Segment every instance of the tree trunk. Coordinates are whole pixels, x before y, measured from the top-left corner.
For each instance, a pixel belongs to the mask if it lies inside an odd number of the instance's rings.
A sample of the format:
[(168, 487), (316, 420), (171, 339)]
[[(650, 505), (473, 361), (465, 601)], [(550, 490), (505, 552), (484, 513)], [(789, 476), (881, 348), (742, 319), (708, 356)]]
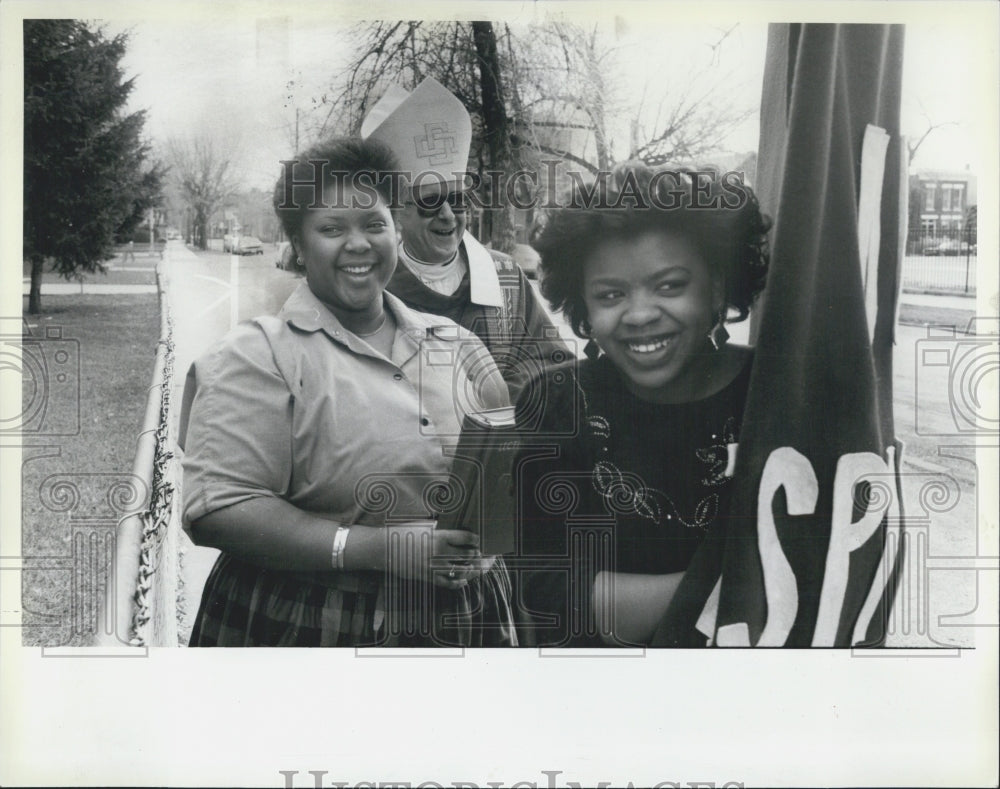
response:
[(514, 251), (516, 239), (513, 217), (513, 207), (506, 198), (506, 173), (511, 171), (512, 157), (510, 145), (509, 125), (506, 110), (501, 79), (495, 32), (491, 22), (471, 22), (479, 69), (481, 94), (484, 120), (484, 136), (489, 154), (491, 169), (502, 171), (499, 193), (502, 197), (500, 207), (490, 213), (490, 238), (495, 249), (509, 253)]
[(43, 255), (33, 254), (31, 257), (31, 280), (29, 292), (28, 314), (35, 315), (42, 313), (41, 304), (41, 283), (45, 259)]
[(197, 247), (202, 250), (207, 249), (208, 235), (207, 236), (208, 224), (208, 218), (206, 215), (199, 213), (196, 217)]

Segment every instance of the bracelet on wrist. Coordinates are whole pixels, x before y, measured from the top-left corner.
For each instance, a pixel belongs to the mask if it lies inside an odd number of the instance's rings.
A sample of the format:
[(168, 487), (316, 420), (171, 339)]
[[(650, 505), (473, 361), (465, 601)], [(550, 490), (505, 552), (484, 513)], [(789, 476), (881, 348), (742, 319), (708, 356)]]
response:
[(349, 533), (349, 527), (339, 525), (334, 535), (331, 558), (331, 563), (334, 570), (344, 570), (344, 551)]

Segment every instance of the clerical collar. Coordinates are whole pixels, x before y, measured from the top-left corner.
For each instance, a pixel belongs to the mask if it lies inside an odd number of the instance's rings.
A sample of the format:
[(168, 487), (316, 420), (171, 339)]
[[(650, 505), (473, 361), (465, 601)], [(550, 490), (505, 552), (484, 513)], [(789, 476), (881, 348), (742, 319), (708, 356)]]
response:
[(421, 266), (430, 267), (444, 267), (454, 263), (457, 258), (459, 253), (459, 249), (457, 249), (451, 258), (445, 261), (437, 263), (428, 262), (421, 259), (416, 256), (407, 248), (404, 242), (401, 246), (401, 250), (408, 260)]

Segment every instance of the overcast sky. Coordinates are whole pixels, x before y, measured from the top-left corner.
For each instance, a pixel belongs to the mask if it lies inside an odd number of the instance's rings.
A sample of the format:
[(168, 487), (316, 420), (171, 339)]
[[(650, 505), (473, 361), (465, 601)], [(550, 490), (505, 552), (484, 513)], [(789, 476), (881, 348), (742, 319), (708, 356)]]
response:
[[(241, 16), (190, 21), (172, 18), (107, 22), (110, 33), (131, 29), (131, 44), (124, 64), (128, 74), (137, 77), (131, 105), (148, 110), (147, 130), (154, 141), (208, 130), (240, 154), (236, 157), (246, 185), (268, 188), (276, 177), (279, 161), (294, 149), (295, 111), (309, 113), (351, 53), (347, 22), (337, 16), (335, 7), (323, 18)], [(984, 136), (982, 59), (992, 55), (969, 42), (973, 31), (958, 18), (945, 23), (929, 18), (907, 22), (904, 74), (903, 132), (918, 139), (930, 123), (949, 123), (928, 136), (914, 163), (915, 167), (945, 169), (980, 168), (977, 152)], [(651, 4), (607, 27), (621, 48), (619, 88), (623, 102), (636, 101), (645, 90), (647, 106), (685, 82), (687, 68), (712, 63), (713, 51), (707, 46), (732, 25), (721, 20), (700, 20), (696, 14), (666, 16)], [(714, 54), (714, 66), (752, 107), (759, 102), (767, 26), (760, 18), (741, 21)], [(730, 136), (726, 147), (734, 151), (756, 150), (759, 118), (755, 115)], [(617, 151), (627, 146), (626, 118), (619, 118)]]

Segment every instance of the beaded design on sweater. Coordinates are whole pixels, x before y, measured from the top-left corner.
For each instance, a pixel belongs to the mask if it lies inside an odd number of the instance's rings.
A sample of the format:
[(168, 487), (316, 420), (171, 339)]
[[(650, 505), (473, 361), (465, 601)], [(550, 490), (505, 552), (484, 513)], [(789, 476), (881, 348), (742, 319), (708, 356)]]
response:
[[(662, 526), (665, 521), (677, 522), (688, 528), (706, 531), (718, 513), (719, 495), (714, 492), (702, 497), (692, 514), (681, 513), (670, 496), (657, 488), (646, 485), (639, 475), (620, 469), (610, 458), (611, 425), (605, 417), (592, 413), (586, 394), (577, 380), (576, 385), (582, 400), (585, 421), (593, 447), (593, 455), (596, 459), (591, 474), (592, 485), (610, 511), (616, 514), (635, 514)], [(720, 431), (712, 434), (713, 444), (695, 451), (696, 459), (707, 467), (700, 484), (712, 488), (718, 488), (732, 480), (726, 473), (729, 466), (729, 446), (736, 444), (735, 419), (730, 417)]]

